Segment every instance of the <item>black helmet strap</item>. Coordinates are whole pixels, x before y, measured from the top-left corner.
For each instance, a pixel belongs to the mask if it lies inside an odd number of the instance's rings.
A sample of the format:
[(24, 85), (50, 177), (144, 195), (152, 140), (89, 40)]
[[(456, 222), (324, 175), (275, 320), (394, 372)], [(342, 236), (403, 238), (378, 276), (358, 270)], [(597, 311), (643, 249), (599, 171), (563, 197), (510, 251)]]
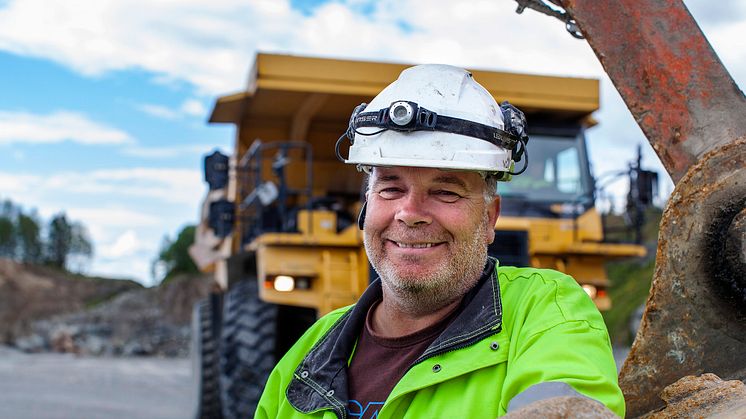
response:
[[(340, 152), (341, 144), (346, 137), (352, 144), (355, 134), (366, 136), (375, 135), (387, 130), (393, 130), (401, 132), (426, 131), (437, 131), (463, 135), (483, 140), (502, 148), (511, 150), (514, 162), (520, 162), (525, 155), (524, 167), (518, 172), (506, 172), (511, 175), (517, 175), (522, 173), (526, 170), (528, 161), (527, 145), (529, 138), (526, 132), (526, 121), (524, 113), (506, 101), (501, 103), (500, 108), (503, 118), (505, 130), (500, 129), (464, 119), (440, 115), (423, 107), (414, 102), (406, 101), (395, 101), (388, 107), (375, 112), (362, 112), (367, 106), (366, 102), (356, 106), (350, 118), (347, 131), (335, 142), (335, 154), (340, 161), (345, 161)], [(368, 133), (360, 132), (358, 128), (378, 128), (378, 130)]]
[[(356, 107), (350, 119), (347, 135), (350, 139), (354, 138), (354, 134), (363, 135), (373, 135), (378, 134), (385, 130), (393, 130), (401, 132), (426, 131), (437, 131), (467, 136), (483, 140), (495, 145), (515, 152), (519, 143), (525, 143), (529, 140), (525, 132), (525, 118), (522, 112), (507, 102), (503, 102), (501, 109), (507, 130), (504, 130), (468, 120), (438, 114), (410, 101), (396, 101), (388, 107), (374, 112), (361, 112), (368, 105), (364, 103)], [(364, 127), (379, 128), (377, 132), (366, 133), (357, 130)], [(520, 161), (520, 156), (514, 156), (514, 160)]]

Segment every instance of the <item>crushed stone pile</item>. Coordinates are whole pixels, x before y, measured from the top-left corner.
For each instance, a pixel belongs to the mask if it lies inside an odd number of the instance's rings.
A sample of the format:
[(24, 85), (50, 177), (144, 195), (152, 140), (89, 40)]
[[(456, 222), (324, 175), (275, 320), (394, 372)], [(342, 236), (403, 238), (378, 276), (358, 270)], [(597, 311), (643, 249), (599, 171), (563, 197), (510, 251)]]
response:
[(170, 357), (188, 357), (190, 337), (191, 310), (194, 303), (208, 294), (209, 281), (201, 275), (178, 277), (159, 287), (145, 288), (132, 281), (80, 277), (42, 267), (25, 265), (6, 260), (0, 260), (0, 342), (27, 352), (64, 352), (84, 355), (129, 356), (148, 355)]

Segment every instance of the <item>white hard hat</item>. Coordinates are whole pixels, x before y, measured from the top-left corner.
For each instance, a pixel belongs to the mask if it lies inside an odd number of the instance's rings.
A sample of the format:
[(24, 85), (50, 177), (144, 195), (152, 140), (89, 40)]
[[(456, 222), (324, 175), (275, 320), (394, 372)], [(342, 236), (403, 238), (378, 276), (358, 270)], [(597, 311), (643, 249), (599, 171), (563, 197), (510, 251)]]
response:
[[(519, 161), (528, 139), (525, 133), (525, 118), (521, 112), (506, 102), (499, 106), (488, 91), (475, 81), (467, 70), (447, 65), (420, 65), (404, 70), (397, 80), (384, 89), (368, 104), (359, 105), (353, 113), (346, 136), (352, 141), (346, 163), (361, 166), (411, 166), (476, 171), (488, 173), (502, 173), (505, 180), (510, 178), (514, 160)], [(514, 154), (520, 143), (520, 149)]]

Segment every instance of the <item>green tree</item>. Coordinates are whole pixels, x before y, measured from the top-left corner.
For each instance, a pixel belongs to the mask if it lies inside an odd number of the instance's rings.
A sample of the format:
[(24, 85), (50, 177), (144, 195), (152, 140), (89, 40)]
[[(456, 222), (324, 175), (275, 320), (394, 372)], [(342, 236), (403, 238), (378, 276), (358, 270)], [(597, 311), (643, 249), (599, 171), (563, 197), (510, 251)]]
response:
[(52, 217), (49, 224), (46, 258), (47, 263), (53, 266), (61, 269), (65, 269), (68, 256), (70, 253), (72, 237), (72, 227), (63, 212)]
[[(153, 276), (163, 276), (162, 280), (166, 281), (178, 274), (186, 274), (200, 272), (188, 254), (188, 248), (193, 244), (194, 240), (196, 227), (193, 225), (188, 225), (181, 230), (177, 236), (176, 240), (172, 241), (167, 237), (165, 237), (158, 257), (153, 266)], [(160, 275), (155, 272), (159, 271)]]
[(16, 228), (12, 218), (2, 215), (4, 216), (0, 216), (0, 257), (9, 258), (14, 258), (16, 253)]
[(18, 242), (19, 257), (21, 261), (28, 263), (39, 263), (42, 261), (43, 247), (40, 225), (34, 213), (30, 215), (19, 213), (17, 219), (17, 229), (16, 234)]
[(0, 205), (0, 216), (6, 217), (11, 219), (14, 218), (18, 211), (18, 208), (14, 205), (12, 201), (11, 201), (7, 199), (3, 202), (1, 207)]
[(72, 271), (81, 272), (91, 259), (93, 255), (93, 247), (88, 235), (87, 230), (81, 223), (72, 223), (71, 228), (70, 245), (68, 257), (66, 265), (67, 269)]
[(71, 262), (74, 260), (77, 270), (81, 270), (81, 266), (90, 259), (93, 253), (93, 247), (88, 237), (87, 231), (82, 224), (68, 221), (64, 211), (54, 216), (50, 221), (48, 235), (48, 240), (46, 244), (47, 251), (46, 262), (51, 265), (61, 269), (68, 269)]
[(5, 200), (0, 207), (0, 257), (11, 258), (15, 258), (16, 254), (17, 241), (16, 238), (16, 228), (14, 220), (17, 210), (14, 204), (9, 200)]
[(93, 254), (93, 248), (87, 233), (85, 226), (80, 223), (73, 223), (71, 226), (70, 254), (87, 257), (91, 257)]

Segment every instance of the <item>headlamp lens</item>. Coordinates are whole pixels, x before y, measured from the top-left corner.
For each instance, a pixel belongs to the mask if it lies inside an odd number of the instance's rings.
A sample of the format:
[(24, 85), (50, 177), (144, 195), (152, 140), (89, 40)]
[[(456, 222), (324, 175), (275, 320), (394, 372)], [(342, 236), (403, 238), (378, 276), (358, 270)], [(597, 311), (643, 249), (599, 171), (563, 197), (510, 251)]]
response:
[(389, 110), (389, 114), (391, 121), (400, 126), (404, 126), (410, 123), (412, 120), (414, 112), (412, 107), (409, 103), (405, 102), (395, 102), (390, 106)]

